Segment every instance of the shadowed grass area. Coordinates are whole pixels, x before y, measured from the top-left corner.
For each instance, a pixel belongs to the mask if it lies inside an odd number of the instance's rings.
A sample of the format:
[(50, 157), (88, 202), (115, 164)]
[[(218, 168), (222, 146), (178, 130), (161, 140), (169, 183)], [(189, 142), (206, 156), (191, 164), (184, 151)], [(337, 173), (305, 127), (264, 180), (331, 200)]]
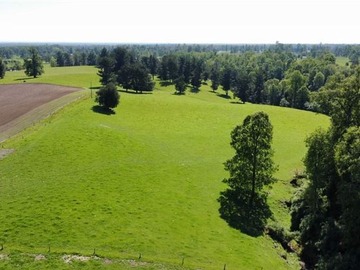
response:
[[(135, 95), (122, 92), (120, 104), (113, 116), (92, 111), (95, 102), (91, 99), (80, 100), (70, 105), (40, 125), (35, 126), (3, 144), (4, 148), (15, 149), (14, 153), (0, 161), (0, 196), (2, 203), (0, 210), (0, 243), (5, 243), (6, 249), (32, 253), (43, 253), (50, 244), (53, 253), (70, 253), (91, 254), (94, 249), (102, 256), (114, 259), (136, 259), (141, 252), (143, 261), (160, 263), (175, 268), (184, 260), (184, 266), (193, 269), (222, 269), (225, 263), (228, 269), (298, 269), (298, 265), (290, 258), (288, 263), (278, 255), (282, 252), (267, 236), (251, 237), (231, 228), (219, 216), (217, 198), (225, 187), (221, 180), (227, 176), (222, 164), (233, 155), (230, 145), (230, 133), (234, 126), (242, 122), (245, 116), (261, 110), (267, 112), (274, 127), (275, 163), (280, 166), (276, 176), (280, 179), (270, 192), (269, 200), (271, 209), (281, 224), (288, 225), (290, 216), (281, 205), (281, 201), (291, 196), (292, 189), (289, 180), (296, 169), (301, 170), (305, 147), (304, 138), (319, 126), (328, 127), (328, 117), (308, 112), (277, 107), (248, 104), (235, 104), (210, 92), (209, 86), (203, 86), (198, 93), (187, 93), (181, 96), (174, 95), (174, 86), (157, 87), (152, 95)], [(80, 267), (91, 269), (92, 264), (85, 264)], [(151, 264), (148, 269), (161, 269)], [(65, 264), (60, 264), (64, 270), (70, 267)], [(124, 266), (117, 269), (129, 269)]]

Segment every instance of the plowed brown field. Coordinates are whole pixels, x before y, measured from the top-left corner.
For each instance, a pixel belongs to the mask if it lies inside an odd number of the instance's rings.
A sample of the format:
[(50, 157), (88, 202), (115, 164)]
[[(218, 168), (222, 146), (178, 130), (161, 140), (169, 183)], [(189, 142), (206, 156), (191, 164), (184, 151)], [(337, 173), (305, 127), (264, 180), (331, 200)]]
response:
[(0, 85), (0, 142), (10, 136), (11, 136), (35, 122), (47, 116), (57, 109), (63, 106), (79, 96), (77, 93), (82, 89), (78, 88), (46, 84), (14, 84), (10, 85)]

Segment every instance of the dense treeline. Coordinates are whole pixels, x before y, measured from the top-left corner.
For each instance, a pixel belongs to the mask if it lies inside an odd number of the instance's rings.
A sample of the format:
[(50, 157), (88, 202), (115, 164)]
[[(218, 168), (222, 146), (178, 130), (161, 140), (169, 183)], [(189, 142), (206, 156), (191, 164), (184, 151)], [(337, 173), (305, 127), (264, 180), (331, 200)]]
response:
[[(97, 65), (102, 83), (104, 85), (111, 81), (127, 89), (132, 89), (138, 91), (148, 91), (153, 88), (148, 76), (150, 73), (153, 79), (157, 75), (165, 84), (174, 84), (178, 94), (183, 94), (188, 88), (195, 92), (199, 90), (203, 83), (211, 83), (211, 88), (215, 91), (224, 90), (217, 94), (229, 98), (237, 98), (241, 102), (248, 102), (296, 108), (329, 113), (327, 106), (322, 94), (324, 89), (331, 87), (343, 78), (351, 75), (354, 66), (359, 65), (360, 46), (354, 45), (308, 45), (304, 44), (290, 45), (278, 43), (270, 45), (237, 45), (161, 44), (127, 45), (119, 46), (112, 44), (104, 46), (96, 44), (74, 44), (48, 45), (40, 44), (35, 47), (42, 59), (52, 66)], [(0, 47), (0, 54), (7, 70), (23, 68), (25, 60), (29, 58), (29, 50), (27, 45), (5, 44)], [(335, 62), (337, 55), (346, 55), (350, 62), (344, 67), (339, 67)], [(106, 51), (110, 55), (103, 55)]]
[[(360, 50), (360, 45), (334, 44), (285, 44), (277, 43), (275, 44), (121, 44), (120, 46), (128, 48), (132, 50), (137, 54), (145, 55), (152, 54), (156, 54), (160, 57), (175, 52), (218, 52), (241, 53), (252, 51), (257, 53), (269, 50), (280, 49), (301, 56), (310, 56), (314, 57), (326, 51), (332, 53), (336, 56), (342, 56), (352, 58), (352, 56), (359, 56)], [(89, 44), (65, 43), (55, 44), (33, 43), (0, 43), (0, 58), (9, 59), (16, 55), (23, 58), (28, 54), (28, 47), (36, 47), (42, 58), (49, 62), (51, 57), (55, 57), (58, 51), (71, 54), (78, 53), (88, 53), (93, 52), (97, 55), (99, 55), (103, 47), (112, 50), (120, 44)]]
[(346, 72), (337, 74), (331, 81), (319, 94), (322, 107), (326, 109), (331, 117), (331, 127), (327, 131), (319, 130), (310, 136), (307, 140), (308, 151), (304, 161), (309, 182), (307, 186), (301, 190), (293, 200), (292, 207), (292, 219), (291, 230), (300, 232), (300, 242), (302, 247), (301, 256), (309, 269), (359, 269), (360, 261), (360, 220), (359, 216), (360, 194), (360, 68), (356, 68), (350, 75)]

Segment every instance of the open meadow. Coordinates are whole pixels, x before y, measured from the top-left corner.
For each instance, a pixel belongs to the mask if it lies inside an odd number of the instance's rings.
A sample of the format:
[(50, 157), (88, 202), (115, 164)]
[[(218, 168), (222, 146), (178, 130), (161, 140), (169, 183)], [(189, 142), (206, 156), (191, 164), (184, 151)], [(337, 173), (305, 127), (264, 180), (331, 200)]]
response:
[[(93, 109), (95, 103), (90, 90), (81, 98), (42, 121), (0, 144), (0, 149), (14, 149), (13, 153), (0, 160), (0, 244), (4, 244), (0, 256), (0, 268), (45, 269), (92, 269), (96, 268), (113, 269), (235, 269), (298, 269), (299, 265), (294, 255), (286, 255), (284, 250), (267, 236), (251, 237), (229, 227), (227, 223), (219, 217), (217, 199), (221, 190), (225, 189), (222, 179), (227, 176), (222, 164), (234, 154), (229, 144), (231, 130), (243, 121), (244, 117), (258, 111), (264, 111), (269, 115), (274, 128), (273, 147), (275, 151), (274, 161), (280, 167), (276, 175), (279, 180), (270, 191), (269, 201), (276, 221), (288, 228), (291, 218), (283, 202), (292, 196), (293, 189), (289, 182), (295, 171), (303, 171), (302, 159), (306, 151), (304, 139), (317, 128), (326, 128), (329, 124), (329, 117), (309, 112), (272, 106), (237, 103), (211, 92), (209, 85), (203, 85), (199, 93), (188, 92), (182, 96), (174, 95), (174, 86), (160, 87), (158, 83), (152, 94), (137, 94), (122, 92), (119, 106), (115, 110), (115, 114), (102, 114)], [(25, 78), (21, 72), (8, 72), (0, 83), (13, 83), (25, 80), (29, 83), (51, 83), (86, 88), (99, 85), (95, 67), (50, 68), (46, 67), (44, 75), (36, 79)], [(95, 252), (99, 258), (86, 262), (65, 263), (63, 257), (67, 254), (90, 256)]]

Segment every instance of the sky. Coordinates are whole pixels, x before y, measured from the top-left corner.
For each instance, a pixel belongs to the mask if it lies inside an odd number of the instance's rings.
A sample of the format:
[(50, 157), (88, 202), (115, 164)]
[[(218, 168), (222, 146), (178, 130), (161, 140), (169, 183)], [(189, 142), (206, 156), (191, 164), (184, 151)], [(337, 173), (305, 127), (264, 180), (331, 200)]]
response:
[(360, 1), (356, 0), (179, 0), (45, 0), (0, 0), (0, 42), (40, 42), (123, 43), (276, 43), (305, 43), (320, 44), (333, 43), (360, 44), (360, 23), (358, 19), (359, 15)]

